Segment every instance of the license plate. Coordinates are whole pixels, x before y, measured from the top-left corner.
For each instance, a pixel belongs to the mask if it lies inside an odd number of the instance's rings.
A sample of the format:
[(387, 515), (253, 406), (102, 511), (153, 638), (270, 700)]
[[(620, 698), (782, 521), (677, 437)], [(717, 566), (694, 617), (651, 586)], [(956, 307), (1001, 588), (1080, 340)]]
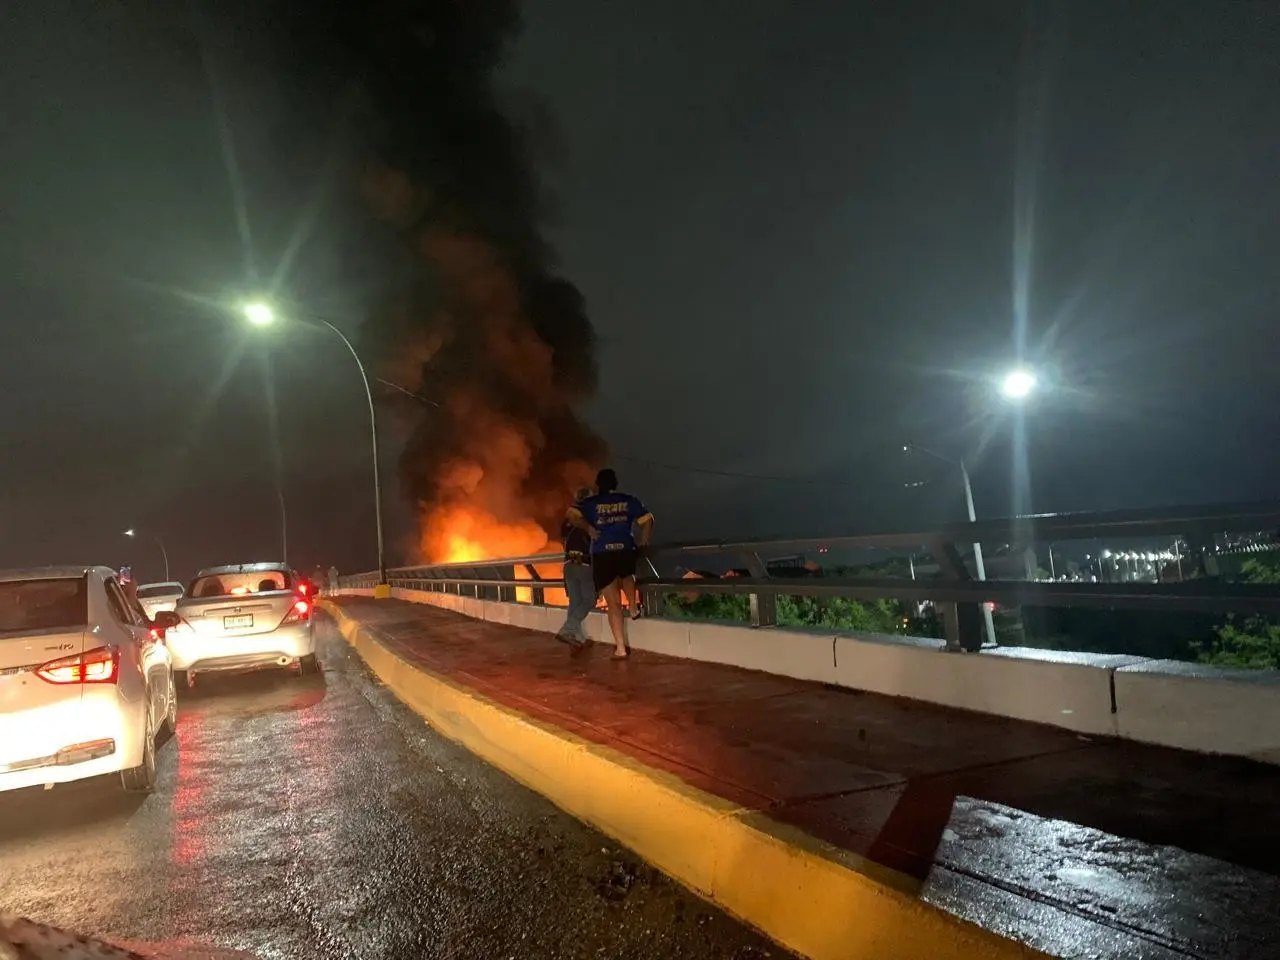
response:
[(254, 619), (252, 615), (234, 615), (232, 616), (224, 616), (223, 621), (224, 629), (235, 629), (252, 627), (254, 623)]

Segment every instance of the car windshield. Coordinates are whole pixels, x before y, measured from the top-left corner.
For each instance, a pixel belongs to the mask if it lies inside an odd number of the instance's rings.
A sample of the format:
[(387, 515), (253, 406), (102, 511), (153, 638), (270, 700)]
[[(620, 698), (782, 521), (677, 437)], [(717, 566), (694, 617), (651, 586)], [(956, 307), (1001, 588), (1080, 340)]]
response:
[(177, 584), (153, 584), (139, 587), (137, 591), (137, 595), (139, 599), (150, 599), (162, 597), (180, 596), (183, 592), (183, 588)]
[(10, 581), (0, 581), (0, 632), (49, 631), (83, 628), (88, 622), (87, 597), (87, 577), (71, 577)]
[(205, 599), (234, 596), (240, 596), (291, 589), (290, 576), (283, 570), (250, 570), (212, 574), (198, 578), (191, 584), (186, 596), (195, 599)]

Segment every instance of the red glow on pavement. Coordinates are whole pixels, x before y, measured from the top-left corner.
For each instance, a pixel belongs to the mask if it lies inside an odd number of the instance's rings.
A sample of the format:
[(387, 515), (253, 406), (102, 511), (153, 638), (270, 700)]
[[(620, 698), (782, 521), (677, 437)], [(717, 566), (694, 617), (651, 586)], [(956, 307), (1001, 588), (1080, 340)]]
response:
[(205, 800), (208, 789), (204, 767), (210, 755), (205, 741), (205, 720), (199, 711), (183, 715), (175, 737), (178, 756), (177, 781), (172, 801), (173, 822), (172, 859), (177, 864), (186, 866), (203, 859), (206, 852), (208, 827)]

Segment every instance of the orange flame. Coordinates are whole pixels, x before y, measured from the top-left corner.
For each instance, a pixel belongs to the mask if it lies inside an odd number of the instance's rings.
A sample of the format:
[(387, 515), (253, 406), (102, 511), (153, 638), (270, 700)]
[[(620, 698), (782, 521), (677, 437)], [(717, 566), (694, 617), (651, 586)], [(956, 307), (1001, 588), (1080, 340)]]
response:
[(509, 523), (503, 522), (481, 508), (465, 504), (439, 506), (428, 512), (422, 525), (421, 550), (428, 561), (461, 563), (500, 558), (535, 555), (554, 548), (542, 527), (532, 520), (521, 520)]
[[(558, 551), (561, 545), (549, 539), (540, 525), (529, 519), (506, 524), (481, 508), (463, 504), (436, 507), (428, 512), (422, 524), (421, 550), (428, 562), (443, 563), (461, 563), (534, 555)], [(567, 597), (561, 588), (548, 588), (544, 593), (544, 604), (560, 606), (567, 605)], [(561, 577), (560, 563), (536, 565), (538, 575), (552, 580)], [(517, 602), (532, 603), (532, 589), (520, 587), (516, 592)], [(515, 567), (515, 577), (519, 580), (531, 579), (523, 565)]]
[[(567, 593), (563, 588), (549, 587), (543, 590), (543, 605), (567, 607), (568, 603)], [(538, 575), (541, 579), (558, 579), (562, 577), (562, 563), (557, 563), (533, 565)], [(517, 587), (515, 593), (516, 603), (533, 603), (533, 589), (529, 587)], [(522, 565), (514, 568), (514, 576), (516, 580), (527, 581), (532, 579), (526, 567)]]

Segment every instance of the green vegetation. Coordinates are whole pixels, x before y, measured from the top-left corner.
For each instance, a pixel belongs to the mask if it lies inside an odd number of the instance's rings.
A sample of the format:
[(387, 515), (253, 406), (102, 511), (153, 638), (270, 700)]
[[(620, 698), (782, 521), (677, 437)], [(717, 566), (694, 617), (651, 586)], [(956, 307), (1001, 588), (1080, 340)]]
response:
[[(998, 643), (1070, 651), (1129, 654), (1157, 659), (1195, 660), (1209, 665), (1257, 669), (1280, 669), (1280, 617), (1230, 616), (1225, 624), (1214, 614), (1145, 610), (1000, 606), (993, 615)], [(922, 637), (942, 637), (942, 625), (936, 616), (914, 617), (914, 605), (892, 600), (862, 601), (786, 596), (778, 598), (778, 625), (786, 627), (814, 628), (839, 632), (894, 633)], [(749, 600), (747, 596), (708, 594), (697, 595), (673, 594), (668, 597), (668, 616), (745, 623), (749, 622)], [(1243, 558), (1224, 558), (1224, 580), (1253, 583), (1280, 583), (1280, 549)], [(905, 560), (895, 560), (867, 567), (831, 569), (830, 574), (841, 577), (910, 575)], [(696, 580), (689, 581), (689, 592), (696, 591)]]
[[(861, 602), (840, 598), (823, 599), (808, 597), (783, 596), (778, 598), (777, 617), (779, 626), (808, 627), (841, 631), (911, 634), (917, 636), (937, 636), (939, 628), (932, 618), (914, 619), (909, 615), (909, 607), (892, 600)], [(690, 599), (677, 595), (668, 596), (668, 616), (745, 623), (749, 622), (749, 597), (737, 595), (702, 594)]]
[[(1262, 616), (1237, 617), (1232, 615), (1225, 624), (1217, 628), (1215, 639), (1207, 645), (1196, 645), (1197, 659), (1203, 663), (1220, 666), (1256, 669), (1280, 669), (1280, 625), (1275, 618)], [(1280, 553), (1274, 551), (1246, 559), (1241, 565), (1237, 580), (1249, 583), (1280, 583)]]

